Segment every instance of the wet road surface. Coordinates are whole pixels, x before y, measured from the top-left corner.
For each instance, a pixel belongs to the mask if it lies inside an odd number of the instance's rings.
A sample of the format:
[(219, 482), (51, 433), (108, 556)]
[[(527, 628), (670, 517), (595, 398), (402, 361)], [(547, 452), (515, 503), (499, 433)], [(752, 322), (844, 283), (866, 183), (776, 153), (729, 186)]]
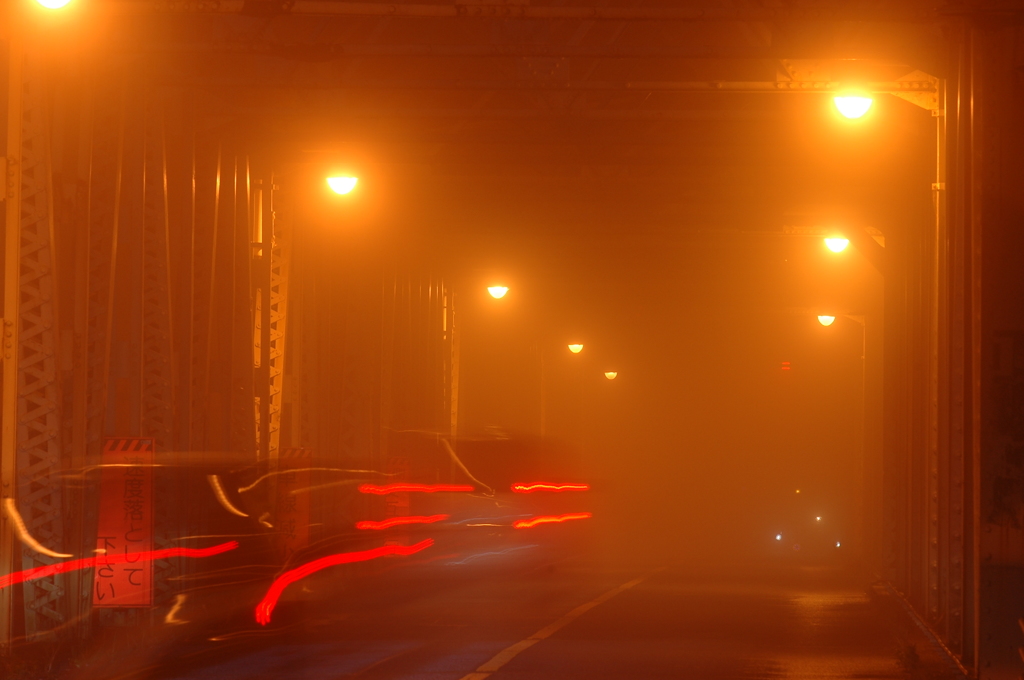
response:
[(291, 602), (283, 602), (277, 619), (269, 628), (250, 627), (198, 642), (148, 649), (142, 674), (113, 673), (101, 660), (93, 660), (89, 675), (174, 678), (178, 680), (330, 679), (514, 680), (518, 678), (772, 678), (929, 678), (956, 677), (885, 590), (834, 568), (791, 568), (765, 573), (671, 567), (662, 569), (594, 566), (579, 562), (461, 581), (402, 583), (384, 591), (347, 597), (344, 604), (325, 592), (326, 582), (311, 581)]

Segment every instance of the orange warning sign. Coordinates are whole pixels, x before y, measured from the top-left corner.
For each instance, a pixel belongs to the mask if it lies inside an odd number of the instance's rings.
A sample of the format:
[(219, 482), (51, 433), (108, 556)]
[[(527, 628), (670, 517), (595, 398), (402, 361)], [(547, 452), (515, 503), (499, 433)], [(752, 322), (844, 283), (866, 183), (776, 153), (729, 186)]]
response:
[[(152, 478), (154, 449), (153, 440), (148, 438), (111, 438), (106, 440), (101, 462), (99, 512), (93, 594), (93, 607), (146, 607), (152, 605), (152, 561), (139, 558), (128, 560), (122, 556), (148, 552), (153, 549), (153, 483)], [(106, 563), (104, 556), (121, 556)]]

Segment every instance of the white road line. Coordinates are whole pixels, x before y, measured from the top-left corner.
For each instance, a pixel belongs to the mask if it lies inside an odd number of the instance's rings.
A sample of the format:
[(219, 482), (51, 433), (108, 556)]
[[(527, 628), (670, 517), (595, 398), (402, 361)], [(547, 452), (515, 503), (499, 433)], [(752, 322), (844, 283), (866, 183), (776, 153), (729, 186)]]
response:
[(591, 609), (605, 602), (618, 594), (635, 586), (644, 580), (647, 576), (637, 578), (621, 585), (605, 593), (591, 601), (577, 607), (559, 619), (525, 639), (510, 646), (500, 652), (473, 672), (464, 676), (461, 680), (482, 680), (498, 670), (519, 654), (545, 638), (549, 637), (572, 621)]

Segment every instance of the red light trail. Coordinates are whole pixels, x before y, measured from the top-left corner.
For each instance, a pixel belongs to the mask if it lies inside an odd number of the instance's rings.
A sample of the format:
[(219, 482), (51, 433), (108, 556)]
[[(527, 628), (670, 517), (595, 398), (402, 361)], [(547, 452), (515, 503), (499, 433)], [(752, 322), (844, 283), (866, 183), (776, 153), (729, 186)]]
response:
[(408, 556), (423, 550), (434, 544), (433, 539), (427, 539), (409, 546), (391, 545), (363, 551), (334, 554), (310, 562), (284, 573), (273, 582), (263, 599), (257, 606), (255, 612), (256, 621), (265, 626), (270, 622), (272, 613), (280, 597), (287, 586), (327, 567), (370, 560), (381, 557), (395, 555)]
[(381, 485), (363, 484), (358, 487), (359, 492), (366, 494), (384, 495), (399, 492), (420, 492), (425, 493), (448, 492), (470, 492), (474, 490), (474, 487), (470, 485), (455, 485), (437, 484), (431, 485), (423, 484), (397, 483), (395, 484)]
[(395, 517), (380, 521), (360, 521), (355, 524), (357, 529), (377, 530), (381, 530), (401, 525), (418, 524), (429, 524), (448, 519), (449, 515), (445, 514), (438, 514), (429, 516), (415, 516)]
[(542, 483), (541, 482), (529, 484), (513, 484), (512, 491), (516, 493), (531, 493), (535, 491), (550, 491), (554, 492), (569, 491), (585, 491), (590, 489), (589, 484), (558, 484)]
[(103, 555), (53, 564), (0, 576), (0, 589), (16, 584), (49, 576), (98, 566), (103, 567), (109, 565), (130, 562), (138, 562), (165, 559), (173, 557), (187, 557), (198, 558), (214, 556), (235, 549), (239, 545), (237, 541), (232, 541), (203, 549), (187, 548), (173, 548), (118, 555)]
[(531, 528), (541, 524), (552, 523), (559, 523), (574, 520), (584, 519), (592, 517), (592, 513), (588, 512), (576, 513), (553, 516), (540, 516), (525, 520), (518, 520), (513, 523), (513, 527), (518, 529)]

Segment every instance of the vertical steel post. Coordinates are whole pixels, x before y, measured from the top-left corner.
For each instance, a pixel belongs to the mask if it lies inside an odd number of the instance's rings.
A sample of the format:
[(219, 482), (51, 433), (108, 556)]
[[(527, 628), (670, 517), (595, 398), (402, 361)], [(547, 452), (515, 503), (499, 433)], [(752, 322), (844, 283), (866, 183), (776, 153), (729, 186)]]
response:
[(459, 384), (460, 374), (460, 339), (461, 335), (457, 321), (454, 289), (448, 289), (446, 298), (448, 307), (448, 329), (451, 360), (450, 367), (450, 390), (449, 394), (450, 418), (450, 433), (453, 439), (453, 446), (458, 433)]
[[(18, 314), (13, 320), (18, 329), (18, 342), (14, 345), (17, 359), (17, 490), (18, 506), (29, 533), (44, 545), (62, 550), (64, 541), (62, 498), (61, 414), (57, 370), (57, 317), (54, 280), (53, 216), (48, 115), (43, 92), (44, 74), (38, 62), (30, 62), (27, 53), (23, 64), (24, 80), (21, 112), (22, 148), (18, 155), (21, 178), (20, 213), (18, 222), (19, 256), (15, 265), (18, 276)], [(67, 603), (64, 594), (66, 577), (54, 575), (27, 583), (23, 588), (26, 635), (46, 633), (64, 622)], [(35, 550), (24, 549), (19, 569), (30, 569), (52, 565), (58, 558)]]
[(291, 242), (290, 224), (287, 219), (277, 220), (277, 204), (272, 197), (278, 189), (270, 176), (268, 196), (265, 200), (270, 212), (263, 215), (265, 220), (269, 217), (270, 230), (268, 307), (266, 311), (269, 323), (266, 331), (267, 345), (267, 374), (269, 390), (268, 452), (270, 460), (276, 462), (279, 456), (283, 406), (283, 390), (290, 268)]
[(280, 229), (275, 214), (274, 193), (276, 189), (272, 174), (267, 173), (261, 181), (258, 196), (257, 230), (259, 258), (257, 262), (257, 330), (256, 337), (258, 417), (259, 449), (260, 459), (269, 461), (271, 466), (275, 465), (279, 450), (284, 370), (290, 248), (290, 235), (286, 227)]
[[(15, 497), (17, 446), (18, 329), (19, 301), (20, 220), (21, 206), (22, 94), (23, 55), (20, 31), (12, 26), (9, 20), (10, 33), (7, 37), (8, 55), (8, 74), (5, 182), (5, 222), (3, 340), (2, 434), (0, 440), (0, 487), (4, 499)], [(0, 573), (13, 572), (15, 550), (12, 520), (0, 512)], [(12, 606), (11, 589), (1, 589), (0, 594), (0, 644), (9, 644), (12, 636)], [(12, 2), (7, 9), (13, 15)]]
[[(929, 273), (928, 302), (928, 367), (927, 420), (927, 498), (928, 513), (927, 530), (927, 610), (926, 619), (933, 625), (945, 618), (940, 612), (941, 594), (941, 559), (942, 523), (940, 517), (940, 505), (941, 489), (939, 427), (941, 302), (942, 235), (943, 171), (942, 112), (940, 108), (932, 111), (937, 120), (936, 157), (936, 178), (933, 184), (934, 204), (933, 230), (928, 243)], [(941, 107), (941, 91), (942, 85), (940, 80), (939, 106)]]
[(265, 177), (255, 183), (254, 208), (254, 249), (255, 295), (254, 346), (256, 417), (257, 452), (259, 461), (269, 460), (269, 360), (270, 346), (269, 339), (270, 309), (269, 294), (271, 262), (272, 216), (271, 180)]
[(258, 358), (258, 338), (255, 325), (256, 267), (256, 243), (259, 239), (256, 227), (256, 213), (253, 195), (254, 190), (248, 156), (235, 156), (232, 239), (232, 262), (235, 285), (231, 300), (232, 319), (230, 383), (231, 387), (229, 432), (228, 436), (229, 448), (259, 457), (257, 419), (254, 415), (256, 401), (255, 386)]
[(932, 112), (936, 119), (936, 181), (934, 187), (935, 231), (936, 341), (938, 371), (936, 388), (937, 398), (936, 413), (940, 483), (939, 526), (939, 615), (947, 644), (955, 654), (962, 651), (963, 533), (962, 470), (958, 470), (950, 439), (952, 431), (950, 424), (952, 408), (950, 382), (951, 341), (950, 308), (950, 265), (949, 194), (947, 189), (949, 158), (948, 151), (949, 111), (951, 104), (949, 96), (949, 78), (939, 81), (938, 109)]
[(965, 283), (965, 333), (968, 349), (964, 357), (968, 378), (964, 384), (967, 407), (965, 415), (969, 437), (964, 443), (969, 457), (970, 531), (971, 588), (970, 599), (971, 642), (973, 651), (973, 670), (977, 678), (981, 667), (982, 622), (981, 595), (982, 582), (981, 567), (981, 436), (982, 420), (981, 405), (982, 375), (981, 364), (982, 342), (982, 222), (981, 123), (979, 116), (979, 87), (977, 29), (972, 25), (967, 28), (967, 69), (969, 74), (968, 115), (969, 154), (966, 160), (965, 190), (969, 196), (964, 226), (967, 245), (964, 255), (967, 272)]

